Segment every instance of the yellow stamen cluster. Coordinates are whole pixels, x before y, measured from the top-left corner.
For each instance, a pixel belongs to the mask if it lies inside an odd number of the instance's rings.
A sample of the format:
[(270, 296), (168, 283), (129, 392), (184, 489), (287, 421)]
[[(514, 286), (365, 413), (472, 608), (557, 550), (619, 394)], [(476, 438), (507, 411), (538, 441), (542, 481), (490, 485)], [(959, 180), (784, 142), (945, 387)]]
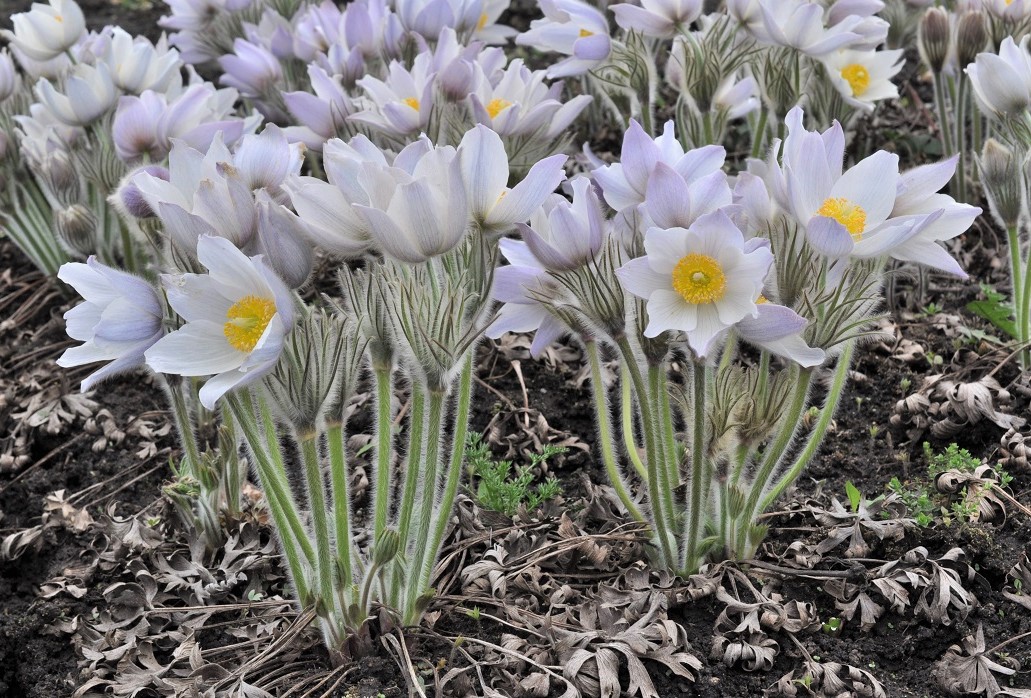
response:
[(420, 102), (417, 98), (413, 97), (409, 97), (402, 100), (403, 103), (418, 112), (420, 109)]
[(247, 353), (252, 351), (264, 332), (272, 318), (277, 313), (274, 300), (251, 295), (240, 299), (228, 309), (223, 330), (226, 338), (230, 345), (239, 351)]
[(710, 256), (696, 253), (692, 253), (681, 258), (674, 268), (672, 274), (672, 287), (687, 303), (698, 305), (716, 302), (723, 298), (726, 292), (726, 277), (718, 261)]
[(871, 79), (869, 71), (865, 66), (858, 64), (850, 64), (841, 69), (841, 75), (848, 83), (852, 91), (853, 96), (858, 97), (863, 95), (869, 88)]
[(488, 17), (487, 13), (482, 13), (479, 18), (476, 27), (476, 31), (482, 31), (486, 25), (488, 21)]
[(491, 119), (495, 119), (500, 112), (512, 105), (512, 101), (496, 98), (490, 101), (486, 106), (486, 111)]
[(838, 197), (826, 199), (817, 211), (816, 215), (832, 218), (844, 226), (855, 241), (861, 240), (866, 226), (866, 213), (864, 209), (848, 199)]
[(587, 29), (581, 28), (579, 31), (579, 37), (582, 38), (593, 36), (595, 33)]

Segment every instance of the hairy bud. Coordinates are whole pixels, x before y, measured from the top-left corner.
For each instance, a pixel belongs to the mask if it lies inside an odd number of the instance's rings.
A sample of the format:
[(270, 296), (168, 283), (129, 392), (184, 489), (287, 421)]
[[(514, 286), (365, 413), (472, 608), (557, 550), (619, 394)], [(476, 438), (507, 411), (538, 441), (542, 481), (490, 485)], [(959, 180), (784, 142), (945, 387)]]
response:
[(58, 234), (63, 243), (74, 253), (85, 256), (95, 252), (96, 245), (95, 237), (97, 221), (90, 209), (81, 204), (75, 204), (67, 208), (58, 210), (55, 217), (55, 221)]
[(974, 11), (963, 14), (958, 23), (956, 37), (956, 48), (959, 65), (963, 67), (973, 62), (978, 54), (984, 50), (988, 40), (988, 35), (983, 13)]
[(948, 56), (950, 46), (951, 34), (949, 18), (947, 11), (938, 7), (933, 7), (926, 11), (920, 23), (918, 31), (918, 46), (921, 57), (931, 70), (935, 73), (940, 73)]
[(1016, 226), (1021, 214), (1023, 201), (1022, 171), (1017, 158), (1011, 150), (994, 139), (988, 138), (978, 162), (984, 187), (989, 203), (991, 213), (1000, 226), (1008, 231)]

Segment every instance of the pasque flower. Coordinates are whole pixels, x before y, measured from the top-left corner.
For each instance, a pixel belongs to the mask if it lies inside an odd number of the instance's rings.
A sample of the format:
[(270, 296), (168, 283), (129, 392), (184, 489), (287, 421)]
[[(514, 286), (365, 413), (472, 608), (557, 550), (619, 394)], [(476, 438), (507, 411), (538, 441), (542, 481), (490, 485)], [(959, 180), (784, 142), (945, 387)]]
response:
[(166, 275), (161, 278), (169, 304), (185, 322), (181, 328), (164, 336), (145, 352), (146, 363), (156, 372), (186, 376), (212, 376), (199, 391), (200, 402), (208, 409), (214, 409), (216, 402), (228, 391), (245, 386), (262, 377), (275, 366), (294, 321), (293, 297), (283, 281), (267, 267), (261, 257), (248, 257), (226, 239), (203, 235), (197, 246), (198, 259), (208, 270), (207, 274)]
[(37, 96), (56, 119), (69, 126), (85, 126), (93, 122), (114, 106), (118, 96), (118, 91), (113, 81), (107, 64), (102, 62), (95, 66), (80, 64), (73, 66), (64, 83), (64, 93), (59, 92), (49, 80), (41, 78), (35, 89)]
[(673, 38), (679, 29), (688, 27), (702, 13), (703, 5), (702, 0), (641, 0), (640, 6), (628, 3), (620, 3), (611, 6), (619, 26), (627, 30), (637, 30), (647, 36), (666, 39)]
[(140, 94), (146, 90), (165, 92), (174, 86), (176, 90), (180, 89), (180, 70), (183, 66), (176, 49), (169, 49), (164, 39), (156, 46), (144, 37), (134, 37), (119, 27), (113, 27), (111, 31), (111, 39), (109, 49), (103, 57), (104, 62), (109, 65), (113, 81), (117, 87), (131, 94)]
[(863, 19), (853, 14), (827, 29), (824, 24), (824, 9), (819, 3), (808, 0), (759, 0), (759, 8), (762, 14), (763, 27), (770, 42), (795, 49), (810, 56), (821, 57), (831, 52), (853, 44), (862, 38), (858, 33), (852, 31)]
[(824, 59), (824, 65), (831, 82), (847, 103), (855, 107), (869, 111), (873, 109), (876, 101), (898, 97), (898, 89), (891, 80), (902, 68), (904, 61), (902, 50), (869, 51), (859, 51), (847, 49), (829, 54)]
[(68, 336), (84, 344), (66, 350), (57, 361), (60, 367), (69, 367), (103, 361), (110, 362), (81, 381), (81, 390), (87, 391), (106, 378), (131, 370), (144, 364), (144, 352), (162, 337), (162, 305), (154, 288), (147, 281), (122, 271), (105, 266), (91, 256), (86, 263), (65, 263), (58, 272), (58, 278), (72, 286), (85, 300), (64, 314)]
[(34, 2), (30, 12), (18, 13), (11, 16), (14, 31), (2, 30), (0, 35), (9, 40), (13, 46), (32, 60), (44, 62), (59, 56), (76, 44), (85, 32), (85, 21), (83, 13), (74, 0), (49, 0), (49, 6)]
[(1003, 39), (998, 55), (986, 52), (978, 54), (974, 63), (966, 67), (965, 71), (969, 77), (977, 100), (986, 113), (997, 118), (1007, 118), (1020, 117), (1031, 105), (1031, 55), (1027, 49), (1031, 36), (1024, 36), (1018, 45), (1010, 36)]
[(509, 165), (507, 153), (499, 135), (483, 125), (478, 125), (465, 134), (458, 149), (461, 171), (472, 218), (485, 230), (501, 231), (528, 220), (565, 177), (563, 165), (567, 158), (564, 154), (554, 155), (536, 163), (523, 180), (510, 190), (507, 186), (509, 175)]
[(0, 50), (0, 103), (6, 101), (18, 88), (20, 84), (20, 78), (15, 68), (14, 63), (9, 54), (6, 50)]
[(655, 337), (666, 331), (681, 331), (687, 335), (688, 343), (697, 356), (705, 358), (718, 334), (747, 317), (757, 317), (758, 311), (756, 301), (761, 295), (765, 278), (773, 262), (773, 255), (763, 241), (756, 239), (746, 242), (742, 233), (722, 210), (698, 218), (690, 228), (650, 228), (644, 237), (645, 256), (631, 260), (615, 272), (627, 291), (647, 301), (648, 324), (644, 333), (646, 337)]
[(529, 226), (522, 224), (518, 225), (522, 238), (540, 266), (552, 272), (564, 272), (579, 268), (593, 259), (598, 253), (607, 236), (606, 221), (597, 195), (586, 177), (579, 177), (571, 182), (574, 193), (572, 203), (557, 194), (542, 208), (535, 213)]
[(612, 47), (606, 17), (596, 8), (579, 0), (541, 0), (540, 6), (545, 18), (532, 21), (530, 30), (517, 37), (516, 43), (570, 56), (551, 66), (547, 72), (548, 78), (563, 77), (583, 74), (598, 66), (608, 58)]

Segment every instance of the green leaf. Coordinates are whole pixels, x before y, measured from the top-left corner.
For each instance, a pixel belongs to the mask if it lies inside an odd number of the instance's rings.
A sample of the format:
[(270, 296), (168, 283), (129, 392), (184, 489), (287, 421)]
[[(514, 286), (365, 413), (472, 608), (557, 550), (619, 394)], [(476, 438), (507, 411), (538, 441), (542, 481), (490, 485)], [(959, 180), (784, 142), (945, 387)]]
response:
[(968, 311), (988, 321), (1011, 337), (1016, 338), (1016, 327), (1013, 319), (1013, 309), (1005, 296), (986, 284), (982, 284), (981, 289), (985, 296), (985, 300), (972, 301), (965, 306)]
[(860, 491), (851, 481), (847, 481), (845, 484), (846, 493), (848, 497), (852, 511), (857, 513), (862, 499), (862, 495)]

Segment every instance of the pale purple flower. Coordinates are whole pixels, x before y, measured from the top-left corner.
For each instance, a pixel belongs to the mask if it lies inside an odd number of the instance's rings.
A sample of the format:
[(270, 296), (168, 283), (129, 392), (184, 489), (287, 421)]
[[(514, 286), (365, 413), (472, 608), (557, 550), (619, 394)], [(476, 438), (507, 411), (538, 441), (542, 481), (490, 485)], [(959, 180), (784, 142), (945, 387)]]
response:
[(619, 211), (642, 204), (646, 201), (650, 180), (657, 164), (661, 162), (672, 168), (688, 186), (705, 177), (720, 172), (725, 159), (725, 149), (721, 146), (710, 145), (685, 152), (675, 135), (673, 120), (666, 123), (662, 135), (655, 139), (650, 138), (636, 121), (632, 120), (630, 126), (625, 134), (621, 152), (621, 162), (596, 168), (591, 174), (601, 187), (606, 201), (614, 210)]
[(21, 79), (15, 67), (14, 63), (6, 49), (0, 51), (0, 103), (5, 101), (21, 86)]
[(435, 73), (430, 72), (432, 55), (424, 52), (416, 56), (411, 72), (407, 70), (398, 61), (391, 62), (386, 81), (368, 75), (357, 82), (367, 96), (368, 108), (352, 115), (349, 119), (392, 135), (403, 136), (415, 135), (427, 127), (433, 106)]
[(647, 36), (665, 39), (673, 38), (680, 30), (685, 29), (700, 16), (703, 8), (703, 0), (640, 0), (640, 5), (621, 3), (612, 5), (611, 9), (615, 15), (617, 24), (625, 30), (636, 30)]
[(853, 45), (863, 37), (851, 30), (863, 19), (856, 16), (849, 17), (830, 28), (824, 26), (824, 8), (819, 4), (810, 0), (759, 0), (765, 32), (771, 43), (792, 48), (813, 57), (821, 57), (835, 50)]
[(181, 85), (180, 71), (183, 65), (177, 50), (168, 48), (163, 38), (156, 46), (144, 37), (134, 37), (118, 27), (112, 27), (108, 51), (104, 52), (102, 59), (110, 68), (114, 84), (126, 93), (138, 95), (147, 90), (166, 92), (172, 88), (179, 89)]
[(603, 13), (582, 0), (541, 0), (540, 6), (545, 18), (532, 21), (530, 30), (517, 37), (515, 43), (570, 56), (547, 69), (548, 78), (564, 77), (583, 74), (601, 65), (610, 56), (611, 44), (608, 24)]
[(58, 278), (71, 285), (85, 300), (64, 314), (68, 336), (84, 343), (66, 350), (57, 361), (59, 367), (70, 367), (103, 361), (108, 363), (82, 381), (81, 390), (87, 391), (106, 378), (129, 371), (144, 364), (144, 352), (162, 337), (163, 305), (151, 284), (139, 277), (105, 266), (91, 256), (86, 263), (65, 263), (58, 272)]
[(734, 324), (733, 331), (744, 341), (776, 355), (787, 358), (804, 367), (811, 367), (821, 365), (827, 356), (822, 349), (810, 347), (800, 335), (809, 322), (787, 307), (767, 302), (757, 303), (757, 314), (753, 317), (747, 316)]
[(354, 112), (354, 107), (347, 93), (338, 79), (331, 76), (319, 66), (313, 64), (308, 66), (308, 73), (312, 92), (302, 91), (284, 93), (283, 98), (287, 109), (299, 125), (288, 127), (287, 132), (292, 140), (300, 140), (313, 150), (321, 151), (326, 140), (340, 136), (345, 130), (347, 118)]
[(77, 64), (71, 68), (64, 82), (63, 92), (59, 92), (51, 82), (45, 78), (41, 78), (34, 89), (40, 101), (56, 119), (69, 126), (85, 126), (97, 120), (115, 105), (118, 94), (107, 65), (101, 62), (96, 66)]
[(266, 266), (261, 257), (248, 257), (224, 238), (203, 236), (197, 244), (198, 260), (209, 270), (207, 274), (164, 275), (162, 279), (169, 304), (185, 322), (181, 328), (166, 335), (145, 352), (146, 364), (159, 373), (187, 376), (212, 376), (199, 391), (200, 402), (210, 410), (226, 392), (251, 384), (272, 370), (279, 358), (286, 338), (294, 325), (293, 297), (284, 282)]
[(595, 258), (608, 236), (608, 227), (597, 195), (587, 177), (579, 177), (572, 182), (573, 198), (572, 203), (560, 196), (553, 196), (545, 206), (533, 215), (530, 226), (521, 224), (517, 226), (528, 248), (541, 266), (552, 272), (564, 272), (580, 268)]
[(233, 43), (234, 53), (219, 57), (219, 64), (224, 72), (220, 79), (221, 83), (237, 89), (243, 97), (251, 99), (265, 99), (274, 93), (275, 89), (283, 80), (282, 67), (277, 57), (265, 47), (257, 45), (238, 37)]

